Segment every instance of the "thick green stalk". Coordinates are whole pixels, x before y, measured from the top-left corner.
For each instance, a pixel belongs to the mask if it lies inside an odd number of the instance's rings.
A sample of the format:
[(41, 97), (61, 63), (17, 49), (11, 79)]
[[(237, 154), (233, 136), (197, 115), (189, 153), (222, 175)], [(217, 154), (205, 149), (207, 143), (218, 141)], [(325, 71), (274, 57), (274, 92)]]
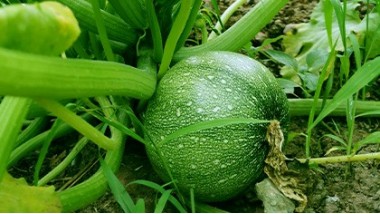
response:
[(17, 140), (15, 144), (15, 146), (18, 146), (32, 138), (41, 132), (45, 127), (48, 121), (48, 118), (46, 117), (39, 117), (35, 119), (27, 126), (29, 127), (26, 128), (18, 135)]
[(64, 59), (53, 57), (42, 56), (13, 51), (0, 48), (0, 57), (1, 61), (0, 66), (0, 95), (7, 95), (37, 97), (53, 98), (55, 99), (70, 98), (87, 97), (109, 95), (122, 95), (139, 99), (147, 99), (154, 93), (156, 82), (156, 77), (133, 67), (124, 64), (112, 62), (77, 59)]
[(173, 59), (175, 61), (203, 52), (208, 51), (218, 50), (231, 51), (236, 51), (248, 43), (264, 26), (270, 22), (273, 18), (288, 1), (289, 0), (261, 0), (245, 15), (237, 22), (226, 31), (219, 36), (202, 45), (191, 47), (185, 47), (176, 52)]
[[(288, 99), (289, 103), (289, 108), (291, 117), (292, 116), (307, 116), (310, 114), (310, 110), (311, 108), (314, 104), (314, 100), (312, 99)], [(372, 111), (380, 110), (380, 102), (378, 101), (355, 101), (356, 111), (357, 115)], [(331, 116), (346, 116), (346, 111), (347, 107), (346, 103), (341, 103), (336, 109), (329, 114)], [(323, 102), (323, 100), (319, 98), (315, 105), (315, 113), (317, 114), (321, 111)], [(372, 115), (367, 115), (365, 116), (372, 117), (380, 117), (380, 115), (376, 114)], [(326, 100), (326, 104), (330, 103), (332, 101), (330, 100)]]
[(141, 29), (146, 29), (148, 26), (146, 18), (146, 12), (145, 8), (143, 4), (145, 0), (122, 0), (124, 1), (116, 0), (109, 0), (109, 2), (113, 7), (120, 17), (127, 23), (134, 28)]
[(31, 100), (27, 98), (22, 98), (9, 96), (5, 96), (1, 102), (0, 107), (0, 134), (1, 138), (0, 143), (0, 183), (7, 168), (8, 159), (15, 144), (17, 136), (19, 133), (23, 122), (26, 116), (27, 112), (24, 108), (28, 108), (31, 103)]
[[(122, 19), (105, 11), (101, 10), (101, 14), (105, 22), (105, 26), (107, 27), (107, 32), (109, 32), (109, 39), (117, 41), (122, 42), (128, 45), (132, 45), (136, 43), (138, 38), (138, 35), (134, 29), (123, 21)], [(88, 1), (84, 0), (56, 0), (69, 7), (73, 12), (75, 16), (78, 20), (81, 27), (90, 31), (97, 33), (98, 31), (96, 24), (93, 10), (91, 5)]]

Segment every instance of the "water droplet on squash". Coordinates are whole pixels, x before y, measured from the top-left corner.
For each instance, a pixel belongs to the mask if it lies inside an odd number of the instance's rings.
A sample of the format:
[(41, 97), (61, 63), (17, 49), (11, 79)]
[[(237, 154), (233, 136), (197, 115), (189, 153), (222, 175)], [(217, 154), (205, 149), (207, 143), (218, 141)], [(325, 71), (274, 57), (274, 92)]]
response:
[(217, 159), (212, 162), (216, 165), (219, 165), (220, 164), (220, 160)]
[(236, 174), (234, 174), (229, 177), (232, 179), (238, 175)]
[(220, 107), (216, 107), (211, 111), (216, 112), (218, 112), (220, 109)]
[(177, 107), (176, 112), (177, 117), (180, 117), (181, 115), (181, 111), (179, 107), (178, 109)]
[(223, 183), (227, 181), (229, 179), (222, 179), (217, 182), (219, 183)]

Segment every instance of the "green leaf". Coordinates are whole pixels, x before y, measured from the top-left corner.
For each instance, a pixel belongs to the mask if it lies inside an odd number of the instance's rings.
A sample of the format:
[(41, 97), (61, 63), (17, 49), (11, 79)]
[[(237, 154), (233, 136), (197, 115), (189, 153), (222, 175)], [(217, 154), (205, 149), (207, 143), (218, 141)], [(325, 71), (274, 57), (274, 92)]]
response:
[(31, 212), (36, 213), (48, 212), (50, 213), (61, 212), (61, 208), (60, 199), (55, 191), (54, 186), (41, 187), (29, 186), (23, 178), (19, 179), (14, 178), (8, 174), (6, 174), (0, 184), (0, 212), (5, 213), (14, 213), (12, 212), (21, 213)]
[(355, 152), (363, 146), (367, 144), (380, 144), (380, 131), (378, 131), (370, 134), (363, 139), (358, 142), (354, 145), (354, 150)]
[[(344, 47), (341, 38), (339, 24), (337, 20), (336, 14), (327, 14), (326, 18), (330, 19), (327, 22), (331, 22), (331, 32), (327, 33), (326, 31), (325, 14), (326, 16), (324, 7), (332, 7), (331, 5), (325, 4), (321, 1), (314, 9), (311, 15), (311, 20), (307, 23), (302, 23), (293, 25), (295, 34), (290, 32), (284, 37), (283, 44), (286, 53), (296, 58), (300, 68), (303, 67), (307, 67), (307, 55), (318, 49), (325, 52), (330, 52), (331, 44), (329, 44), (329, 33), (331, 37), (332, 43), (338, 42), (335, 48), (336, 51), (343, 51)], [(347, 4), (347, 11), (345, 15), (345, 33), (347, 37), (353, 31), (358, 38), (359, 44), (363, 46), (364, 37), (367, 35), (371, 35), (371, 32), (375, 32), (374, 28), (380, 25), (380, 19), (378, 13), (373, 13), (369, 14), (370, 29), (367, 33), (365, 17), (362, 21), (356, 9), (359, 4), (354, 1), (349, 1)], [(380, 43), (376, 43), (373, 49), (378, 51), (380, 48), (377, 48)], [(326, 9), (331, 12), (331, 8)], [(347, 46), (351, 46), (351, 44), (347, 44)]]
[(322, 137), (327, 137), (332, 139), (338, 142), (342, 145), (346, 147), (347, 145), (347, 144), (342, 138), (335, 135), (330, 134), (326, 134)]
[(276, 78), (276, 79), (279, 84), (284, 90), (286, 94), (290, 94), (294, 93), (294, 88), (299, 87), (301, 86), (297, 84), (293, 81), (287, 79), (281, 78)]
[(271, 50), (266, 50), (265, 52), (274, 60), (280, 63), (290, 67), (293, 69), (297, 72), (298, 70), (298, 66), (297, 62), (294, 57), (290, 56), (290, 55), (285, 53), (281, 51)]

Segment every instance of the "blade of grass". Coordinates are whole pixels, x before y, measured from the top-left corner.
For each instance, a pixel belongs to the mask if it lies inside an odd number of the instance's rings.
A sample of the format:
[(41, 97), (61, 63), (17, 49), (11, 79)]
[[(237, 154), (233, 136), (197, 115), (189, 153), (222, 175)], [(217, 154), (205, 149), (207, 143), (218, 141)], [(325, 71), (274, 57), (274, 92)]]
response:
[(143, 198), (139, 198), (136, 202), (134, 213), (146, 213), (145, 204), (145, 200)]
[(152, 36), (154, 55), (153, 53), (154, 59), (158, 62), (162, 61), (163, 51), (163, 47), (161, 31), (159, 23), (155, 9), (154, 5), (153, 0), (145, 0), (145, 2), (147, 13), (147, 19)]
[(346, 10), (346, 4), (347, 6), (346, 0), (343, 0), (343, 7), (340, 0), (330, 0), (331, 3), (334, 9), (338, 23), (340, 34), (342, 41), (343, 46), (344, 48), (344, 52), (347, 52), (346, 30), (345, 18)]
[(163, 212), (166, 205), (171, 195), (172, 190), (170, 189), (164, 191), (156, 204), (154, 211), (154, 213), (161, 213)]
[(115, 58), (110, 44), (108, 38), (106, 29), (103, 18), (101, 14), (101, 12), (98, 0), (92, 0), (89, 2), (91, 2), (94, 14), (94, 16), (97, 28), (100, 38), (100, 40), (104, 50), (104, 52), (108, 61), (115, 61)]
[(377, 116), (375, 115), (380, 116), (380, 110), (373, 110), (375, 111), (370, 111), (366, 112), (356, 115), (356, 117), (371, 116)]
[(202, 0), (194, 0), (194, 2), (192, 8), (185, 26), (180, 37), (177, 42), (175, 51), (183, 47), (190, 33), (193, 28), (194, 24), (197, 19), (198, 14), (202, 4)]
[[(311, 138), (312, 130), (311, 126), (314, 120), (317, 104), (321, 94), (323, 84), (329, 73), (330, 73), (329, 70), (332, 69), (332, 65), (334, 64), (335, 60), (335, 48), (331, 49), (327, 60), (325, 65), (323, 67), (317, 83), (317, 87), (314, 96), (313, 101), (313, 105), (311, 106), (310, 113), (308, 119), (308, 124), (307, 135), (305, 145), (305, 152), (306, 158), (310, 158), (311, 146)], [(336, 44), (335, 42), (334, 46), (334, 48)]]
[(38, 184), (38, 182), (41, 169), (44, 161), (48, 152), (48, 150), (53, 140), (58, 128), (60, 125), (61, 122), (58, 118), (53, 124), (51, 129), (50, 129), (48, 134), (43, 144), (38, 157), (37, 162), (35, 165), (35, 168), (33, 178), (33, 183), (36, 187)]
[(158, 146), (166, 143), (167, 142), (185, 135), (199, 131), (212, 128), (219, 127), (236, 124), (258, 124), (267, 123), (271, 122), (267, 120), (263, 120), (248, 118), (224, 118), (220, 119), (217, 119), (209, 121), (203, 121), (180, 129), (166, 136), (163, 140), (159, 142)]
[(192, 187), (190, 190), (190, 199), (191, 209), (192, 213), (196, 213), (196, 206), (195, 199), (194, 190)]
[[(136, 180), (131, 182), (127, 185), (138, 184), (143, 185), (151, 188), (155, 190), (156, 190), (162, 194), (166, 191), (162, 186), (156, 183), (150, 181), (144, 180)], [(186, 209), (181, 205), (181, 204), (174, 196), (170, 195), (170, 196), (168, 199), (177, 210), (182, 213), (187, 213)]]
[(108, 165), (106, 164), (101, 156), (99, 156), (99, 160), (105, 177), (106, 177), (108, 184), (116, 200), (123, 210), (125, 212), (134, 212), (135, 208), (136, 208), (134, 203), (129, 193), (126, 191), (124, 186), (116, 176)]
[(107, 150), (112, 150), (118, 147), (117, 143), (111, 139), (107, 137), (102, 133), (90, 124), (74, 113), (57, 102), (57, 101), (40, 98), (34, 100), (44, 108), (54, 114), (63, 121), (67, 123), (100, 147)]
[(326, 29), (327, 36), (330, 48), (330, 50), (333, 48), (332, 33), (333, 14), (333, 8), (330, 0), (323, 0), (323, 9), (325, 21)]
[(331, 101), (325, 107), (319, 114), (318, 116), (310, 126), (310, 129), (315, 127), (319, 122), (340, 105), (340, 104), (366, 85), (375, 78), (380, 75), (380, 57), (378, 57), (370, 61), (369, 61), (356, 71), (352, 76), (335, 95)]
[(374, 143), (380, 144), (380, 131), (378, 131), (370, 134), (363, 139), (355, 143), (353, 151), (353, 153), (355, 153), (363, 146), (367, 144), (376, 144)]
[(116, 128), (122, 132), (126, 135), (129, 136), (138, 141), (141, 143), (146, 144), (146, 142), (143, 138), (138, 135), (133, 131), (124, 125), (120, 122), (109, 119), (101, 115), (95, 113), (91, 113), (92, 115), (101, 121), (111, 126)]
[(160, 79), (165, 74), (169, 67), (179, 39), (185, 27), (189, 17), (191, 13), (194, 2), (194, 0), (183, 0), (181, 3), (180, 9), (178, 14), (176, 18), (175, 19), (165, 44), (162, 61), (158, 72), (158, 78)]
[(332, 134), (326, 134), (324, 135), (323, 136), (323, 137), (327, 137), (332, 139), (338, 142), (342, 145), (346, 147), (347, 147), (347, 143), (340, 137), (336, 136)]

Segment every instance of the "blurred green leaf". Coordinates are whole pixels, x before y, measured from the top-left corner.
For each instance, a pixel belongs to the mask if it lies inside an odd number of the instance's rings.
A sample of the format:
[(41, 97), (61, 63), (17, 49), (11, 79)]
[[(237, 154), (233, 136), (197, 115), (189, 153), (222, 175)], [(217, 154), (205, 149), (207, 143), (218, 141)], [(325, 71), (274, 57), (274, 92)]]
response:
[[(309, 66), (312, 72), (318, 72), (318, 68), (325, 57), (319, 58), (322, 56), (327, 56), (326, 52), (330, 52), (330, 48), (328, 35), (326, 29), (323, 1), (320, 1), (313, 11), (309, 22), (305, 23), (295, 24), (290, 27), (294, 30), (289, 31), (284, 37), (283, 44), (286, 53), (293, 57), (295, 57), (300, 68)], [(345, 18), (345, 25), (346, 36), (353, 32), (357, 37), (360, 45), (363, 45), (365, 36), (368, 36), (369, 41), (373, 41), (371, 43), (372, 48), (367, 47), (373, 52), (369, 53), (372, 57), (380, 53), (380, 33), (377, 32), (380, 30), (380, 19), (378, 13), (370, 13), (368, 17), (369, 19), (369, 30), (366, 29), (366, 17), (361, 20), (358, 12), (356, 9), (359, 4), (355, 1), (347, 1), (347, 12)], [(342, 51), (344, 50), (336, 15), (335, 12), (332, 16), (331, 31), (331, 38), (333, 43), (337, 41), (337, 44), (335, 48), (336, 51)], [(290, 74), (295, 75), (298, 74), (287, 71), (280, 71), (287, 74), (287, 78), (294, 79)], [(351, 46), (351, 43), (346, 45)]]
[(61, 204), (60, 199), (55, 191), (54, 187), (52, 186), (43, 187), (29, 186), (23, 178), (17, 179), (6, 173), (3, 179), (0, 184), (0, 212), (5, 213), (24, 213), (28, 212), (39, 213), (46, 212), (53, 213), (61, 211)]
[(290, 56), (290, 55), (285, 53), (281, 51), (271, 50), (267, 50), (265, 51), (273, 60), (290, 67), (296, 71), (297, 73), (298, 69), (298, 64), (294, 57)]

